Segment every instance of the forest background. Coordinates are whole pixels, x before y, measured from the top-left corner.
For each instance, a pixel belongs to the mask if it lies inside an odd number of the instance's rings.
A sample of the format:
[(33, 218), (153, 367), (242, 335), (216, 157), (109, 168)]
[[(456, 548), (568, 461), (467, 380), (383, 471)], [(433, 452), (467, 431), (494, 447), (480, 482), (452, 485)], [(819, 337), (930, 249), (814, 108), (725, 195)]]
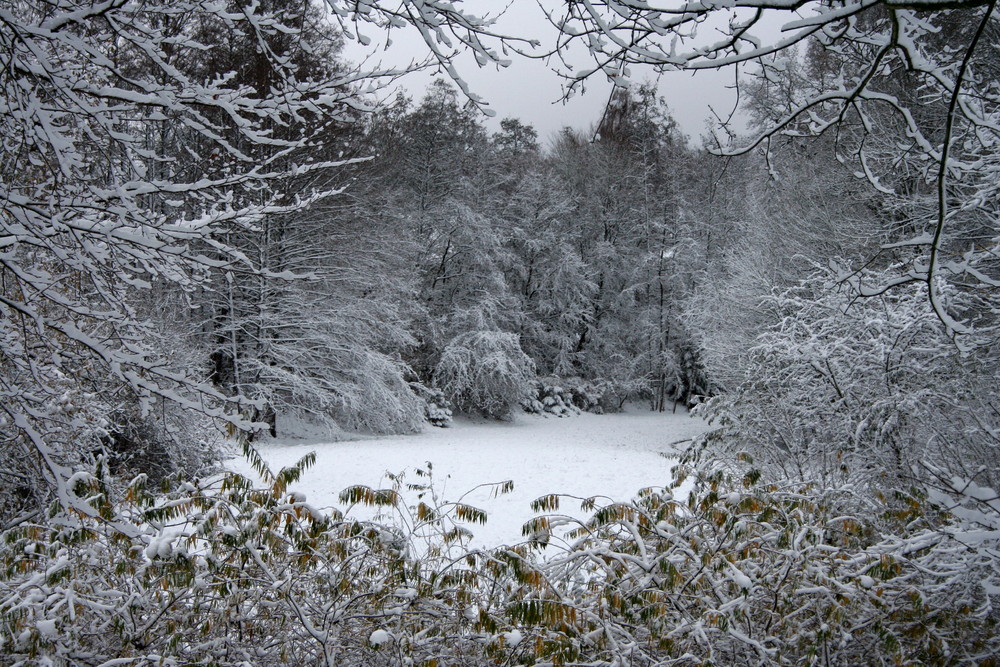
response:
[[(551, 12), (557, 55), (584, 47), (595, 65), (565, 72), (568, 90), (603, 75), (617, 85), (593, 132), (565, 131), (543, 149), (533, 128), (511, 118), (490, 134), (479, 119), (483, 105), (452, 65), (457, 50), (494, 64), (533, 48), (446, 2), (210, 2), (1, 2), (3, 216), (0, 220), (0, 519), (3, 527), (0, 652), (18, 665), (53, 660), (82, 664), (484, 664), (669, 664), (673, 662), (990, 662), (997, 651), (998, 538), (997, 251), (1000, 30), (993, 2), (706, 3), (656, 11), (644, 2), (560, 2)], [(560, 558), (534, 557), (552, 519), (541, 516), (525, 528), (525, 544), (489, 552), (468, 550), (461, 523), (484, 518), (466, 504), (402, 506), (394, 489), (348, 488), (344, 498), (396, 511), (407, 528), (317, 512), (287, 490), (306, 465), (270, 472), (251, 446), (256, 437), (336, 430), (398, 433), (446, 423), (452, 410), (503, 419), (515, 411), (616, 410), (627, 400), (646, 400), (655, 411), (694, 404), (718, 428), (693, 445), (680, 471), (700, 480), (689, 499), (647, 489), (632, 504), (584, 502), (595, 514)], [(685, 140), (652, 87), (629, 83), (630, 68), (693, 69), (742, 63), (741, 101), (751, 134), (696, 147)], [(374, 105), (380, 90), (405, 72), (356, 68), (339, 58), (344, 42), (371, 29), (420, 31), (443, 78), (421, 99)], [(224, 436), (236, 438), (268, 484), (261, 490), (238, 475), (208, 476)], [(793, 11), (772, 42), (752, 37), (756, 25)], [(718, 41), (697, 42), (697, 26), (722, 12)], [(537, 511), (557, 511), (555, 496), (538, 499)]]

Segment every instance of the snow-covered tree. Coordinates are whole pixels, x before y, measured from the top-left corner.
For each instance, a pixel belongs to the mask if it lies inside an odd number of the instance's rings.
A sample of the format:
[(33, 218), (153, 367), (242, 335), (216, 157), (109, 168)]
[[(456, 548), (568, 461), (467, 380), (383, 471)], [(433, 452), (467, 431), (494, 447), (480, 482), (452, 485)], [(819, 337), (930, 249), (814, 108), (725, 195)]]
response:
[[(2, 49), (4, 173), (2, 198), (4, 373), (4, 458), (19, 467), (10, 474), (40, 494), (53, 489), (62, 504), (75, 502), (64, 483), (72, 466), (99, 446), (100, 437), (115, 437), (115, 426), (82, 410), (97, 392), (117, 406), (134, 402), (138, 413), (145, 416), (159, 400), (203, 414), (224, 416), (227, 405), (250, 407), (242, 396), (225, 396), (149, 346), (149, 326), (138, 312), (134, 293), (166, 282), (189, 294), (211, 273), (225, 267), (254, 272), (253, 262), (221, 241), (230, 230), (251, 228), (261, 216), (301, 205), (327, 193), (306, 191), (299, 201), (282, 203), (267, 194), (253, 202), (236, 200), (235, 193), (251, 191), (273, 192), (273, 184), (330, 165), (318, 160), (290, 169), (280, 165), (280, 157), (310, 142), (307, 136), (272, 138), (268, 127), (286, 124), (304, 111), (336, 108), (348, 81), (307, 81), (274, 97), (256, 98), (224, 77), (206, 81), (191, 78), (176, 66), (179, 56), (208, 49), (183, 28), (175, 28), (177, 17), (208, 18), (255, 35), (280, 28), (280, 19), (250, 11), (235, 16), (218, 5), (148, 3), (144, 6), (58, 2), (43, 6), (16, 5), (5, 11)], [(187, 159), (224, 165), (209, 175), (195, 174), (149, 138), (164, 134), (171, 125), (182, 126), (201, 143)], [(274, 157), (250, 163), (233, 136), (250, 145), (268, 143)], [(276, 70), (292, 79), (291, 64), (273, 61)]]
[(429, 383), (443, 352), (455, 339), (471, 332), (513, 333), (519, 322), (518, 301), (511, 295), (506, 273), (511, 263), (508, 231), (494, 204), (500, 198), (497, 172), (493, 170), (495, 149), (472, 109), (462, 105), (456, 90), (438, 79), (418, 105), (412, 108), (404, 98), (373, 121), (370, 135), (377, 158), (367, 165), (371, 180), (359, 206), (372, 218), (390, 221), (397, 234), (396, 250), (406, 259), (403, 265), (417, 284), (416, 306), (413, 310), (412, 331), (419, 344), (407, 354), (419, 379)]
[(791, 479), (818, 479), (826, 486), (862, 479), (876, 488), (893, 488), (903, 479), (914, 479), (919, 466), (927, 463), (939, 470), (992, 485), (996, 484), (997, 414), (988, 404), (997, 391), (995, 372), (963, 355), (949, 340), (947, 327), (927, 313), (920, 292), (860, 299), (850, 284), (836, 287), (837, 274), (828, 269), (760, 301), (763, 308), (773, 312), (776, 324), (759, 336), (749, 351), (744, 383), (710, 402), (707, 412), (722, 428), (709, 437), (729, 448), (749, 452), (760, 466), (772, 466)]
[(575, 280), (576, 308), (562, 314), (563, 324), (573, 323), (571, 330), (563, 330), (558, 374), (568, 370), (591, 379), (603, 379), (618, 387), (619, 398), (646, 396), (661, 410), (667, 398), (687, 400), (703, 388), (689, 373), (692, 367), (682, 362), (685, 334), (679, 319), (679, 302), (690, 288), (687, 265), (694, 259), (679, 251), (687, 235), (685, 228), (683, 163), (690, 157), (663, 100), (658, 98), (650, 87), (617, 90), (597, 127), (593, 143), (566, 133), (555, 146), (550, 166), (569, 196), (569, 211), (561, 218), (560, 232), (584, 268)]
[[(65, 485), (75, 465), (106, 443), (128, 439), (106, 416), (189, 409), (244, 428), (265, 409), (265, 402), (214, 385), (188, 354), (172, 360), (156, 349), (148, 315), (160, 297), (189, 309), (206, 288), (288, 279), (234, 240), (253, 237), (277, 217), (298, 211), (340, 190), (338, 184), (310, 178), (340, 163), (339, 158), (312, 149), (327, 137), (331, 123), (358, 106), (359, 96), (389, 73), (313, 68), (289, 54), (307, 21), (307, 3), (241, 4), (154, 1), (140, 4), (55, 0), (45, 3), (7, 3), (2, 6), (0, 116), (3, 214), (0, 218), (0, 316), (3, 486), (11, 503), (4, 513), (37, 507), (53, 493), (63, 505), (80, 505)], [(501, 58), (486, 42), (491, 33), (486, 23), (450, 5), (403, 2), (402, 8), (332, 2), (326, 5), (348, 38), (361, 26), (417, 25), (437, 63), (448, 66), (452, 53), (440, 47), (448, 35), (489, 61)], [(235, 69), (209, 65), (233, 40), (246, 55)], [(96, 394), (110, 401), (107, 411), (97, 406)], [(214, 276), (234, 276), (234, 281), (207, 282)]]
[[(902, 3), (853, 0), (843, 3), (761, 2), (754, 0), (673, 7), (668, 3), (598, 2), (568, 3), (550, 13), (565, 38), (563, 47), (585, 40), (598, 65), (575, 75), (574, 86), (598, 72), (619, 83), (627, 78), (632, 68), (647, 66), (660, 71), (681, 69), (694, 70), (746, 65), (743, 81), (757, 79), (757, 90), (780, 88), (796, 74), (794, 47), (805, 44), (811, 70), (806, 86), (784, 87), (782, 105), (787, 111), (767, 119), (751, 139), (720, 150), (736, 154), (771, 145), (778, 136), (830, 136), (840, 157), (852, 163), (860, 178), (889, 193), (900, 184), (900, 175), (921, 186), (908, 201), (910, 233), (894, 242), (912, 250), (910, 260), (882, 287), (925, 284), (929, 308), (964, 346), (990, 345), (996, 320), (997, 279), (995, 261), (997, 182), (994, 176), (1000, 104), (997, 88), (996, 6), (991, 2), (938, 3), (931, 0)], [(718, 18), (720, 34), (716, 39), (703, 39), (696, 26)], [(784, 24), (781, 33), (766, 30), (777, 22)], [(950, 294), (963, 295), (959, 302), (949, 303)], [(971, 309), (966, 294), (977, 304)]]
[(682, 318), (701, 351), (700, 355), (716, 387), (726, 390), (742, 383), (746, 369), (746, 354), (757, 338), (780, 317), (767, 303), (772, 292), (788, 289), (831, 257), (861, 257), (873, 255), (886, 235), (882, 227), (889, 215), (881, 210), (883, 197), (867, 187), (818, 146), (798, 144), (772, 157), (770, 163), (783, 173), (797, 173), (797, 178), (771, 179), (765, 162), (757, 156), (738, 157), (723, 163), (713, 156), (705, 156), (704, 182), (710, 184), (692, 198), (687, 250), (699, 258), (694, 269), (695, 287), (685, 300)]
[(442, 352), (434, 373), (434, 381), (460, 410), (495, 418), (507, 418), (530, 393), (530, 382), (534, 377), (534, 364), (521, 349), (517, 335), (487, 330), (462, 333), (455, 337)]

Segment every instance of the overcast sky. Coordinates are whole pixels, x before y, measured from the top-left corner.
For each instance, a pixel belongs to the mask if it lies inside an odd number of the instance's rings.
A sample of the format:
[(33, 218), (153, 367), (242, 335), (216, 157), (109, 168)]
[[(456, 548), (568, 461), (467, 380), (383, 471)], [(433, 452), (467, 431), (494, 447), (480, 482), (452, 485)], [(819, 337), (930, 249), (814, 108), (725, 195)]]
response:
[[(562, 79), (544, 62), (514, 56), (509, 67), (499, 69), (494, 65), (479, 67), (471, 56), (462, 57), (458, 63), (459, 72), (474, 92), (483, 97), (496, 112), (496, 117), (485, 122), (489, 128), (496, 129), (501, 118), (516, 117), (536, 128), (543, 143), (565, 126), (587, 130), (598, 122), (612, 87), (601, 75), (594, 75), (587, 84), (585, 93), (566, 102), (562, 101)], [(652, 73), (635, 70), (636, 82), (654, 81), (683, 132), (695, 141), (706, 132), (706, 122), (711, 116), (710, 106), (722, 116), (729, 115), (736, 95), (729, 87), (733, 82), (733, 72), (702, 71), (697, 74), (674, 72), (654, 78)], [(426, 54), (426, 47), (415, 30), (396, 31), (392, 35), (392, 46), (385, 48), (385, 35), (367, 34), (372, 41), (367, 48), (351, 42), (345, 50), (345, 57), (356, 63), (366, 59), (368, 65), (382, 64), (399, 67)], [(548, 24), (534, 0), (514, 0), (498, 22), (497, 28), (500, 32), (539, 39), (545, 45), (553, 44), (556, 30)], [(434, 75), (430, 72), (410, 74), (401, 84), (418, 101)], [(477, 15), (496, 10), (502, 4), (494, 0), (471, 0), (462, 4)], [(577, 60), (583, 67), (585, 54), (578, 54)]]

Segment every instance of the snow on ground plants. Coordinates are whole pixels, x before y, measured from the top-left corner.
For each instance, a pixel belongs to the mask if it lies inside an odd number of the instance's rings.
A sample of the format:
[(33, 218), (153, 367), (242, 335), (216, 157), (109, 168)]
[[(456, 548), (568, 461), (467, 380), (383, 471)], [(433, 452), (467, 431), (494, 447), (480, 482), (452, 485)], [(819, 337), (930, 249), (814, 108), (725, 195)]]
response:
[[(323, 443), (298, 444), (282, 442), (262, 443), (258, 449), (273, 470), (292, 464), (310, 452), (316, 451), (316, 463), (294, 487), (313, 507), (348, 509), (337, 500), (342, 490), (355, 484), (388, 489), (394, 484), (387, 475), (403, 475), (403, 493), (408, 505), (416, 505), (418, 492), (405, 489), (405, 484), (423, 484), (428, 480), (415, 472), (432, 464), (433, 485), (440, 502), (462, 502), (488, 512), (487, 524), (461, 524), (473, 532), (472, 547), (491, 547), (523, 541), (522, 525), (536, 515), (529, 503), (542, 496), (555, 493), (580, 497), (603, 496), (619, 502), (631, 499), (641, 487), (666, 487), (672, 480), (671, 469), (686, 441), (709, 428), (703, 421), (678, 408), (677, 414), (649, 412), (637, 406), (623, 413), (602, 415), (586, 413), (565, 418), (520, 414), (510, 423), (457, 419), (449, 429), (428, 427), (420, 434)], [(579, 501), (562, 500), (558, 513), (584, 518)], [(492, 488), (476, 486), (512, 480), (514, 490), (497, 496)], [(253, 477), (249, 464), (238, 457), (228, 462), (229, 468)], [(351, 514), (363, 519), (373, 516), (369, 508), (353, 508)], [(428, 493), (421, 500), (430, 504)], [(687, 493), (683, 487), (675, 493)]]

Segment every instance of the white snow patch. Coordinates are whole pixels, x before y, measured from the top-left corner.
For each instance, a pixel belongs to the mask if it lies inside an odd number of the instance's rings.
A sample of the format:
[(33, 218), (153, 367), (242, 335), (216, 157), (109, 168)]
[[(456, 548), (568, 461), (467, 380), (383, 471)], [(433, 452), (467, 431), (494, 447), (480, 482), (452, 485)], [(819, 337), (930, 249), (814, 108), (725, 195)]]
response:
[(729, 562), (729, 566), (731, 570), (731, 579), (739, 588), (745, 591), (751, 590), (753, 586), (751, 578), (746, 575), (733, 564)]
[(519, 630), (515, 629), (503, 634), (506, 645), (511, 647), (515, 646), (521, 642), (523, 638), (522, 634)]
[[(384, 473), (405, 473), (406, 483), (425, 483), (427, 478), (415, 476), (414, 468), (427, 469), (427, 461), (433, 465), (434, 486), (441, 501), (460, 501), (488, 512), (487, 524), (462, 524), (474, 533), (470, 546), (488, 548), (524, 541), (520, 528), (535, 515), (529, 504), (541, 496), (556, 493), (585, 498), (600, 496), (597, 503), (631, 500), (642, 487), (667, 487), (672, 481), (671, 469), (686, 440), (708, 430), (706, 423), (679, 408), (676, 414), (650, 412), (635, 406), (628, 412), (606, 415), (584, 414), (558, 419), (520, 413), (512, 422), (494, 422), (457, 419), (450, 429), (427, 427), (423, 433), (407, 436), (391, 436), (318, 444), (266, 443), (258, 450), (275, 472), (315, 450), (316, 462), (294, 486), (296, 491), (305, 494), (316, 507), (339, 507), (338, 494), (347, 487), (360, 484), (382, 489), (391, 486)], [(578, 499), (562, 498), (556, 514), (585, 518)], [(513, 480), (513, 491), (499, 496), (478, 485)], [(256, 479), (251, 467), (241, 457), (229, 461), (226, 467)], [(419, 503), (416, 492), (402, 490), (409, 506)], [(673, 492), (678, 499), (687, 497), (687, 486)], [(370, 518), (356, 507), (351, 512), (360, 518)], [(430, 493), (420, 499), (430, 504)]]
[(379, 646), (390, 641), (390, 635), (385, 629), (377, 629), (370, 634), (369, 643), (374, 646)]
[(166, 559), (170, 558), (173, 552), (171, 535), (163, 535), (155, 537), (145, 549), (146, 556), (151, 560), (158, 557), (162, 559)]
[(36, 622), (36, 627), (42, 637), (56, 637), (58, 633), (55, 620), (41, 620)]

